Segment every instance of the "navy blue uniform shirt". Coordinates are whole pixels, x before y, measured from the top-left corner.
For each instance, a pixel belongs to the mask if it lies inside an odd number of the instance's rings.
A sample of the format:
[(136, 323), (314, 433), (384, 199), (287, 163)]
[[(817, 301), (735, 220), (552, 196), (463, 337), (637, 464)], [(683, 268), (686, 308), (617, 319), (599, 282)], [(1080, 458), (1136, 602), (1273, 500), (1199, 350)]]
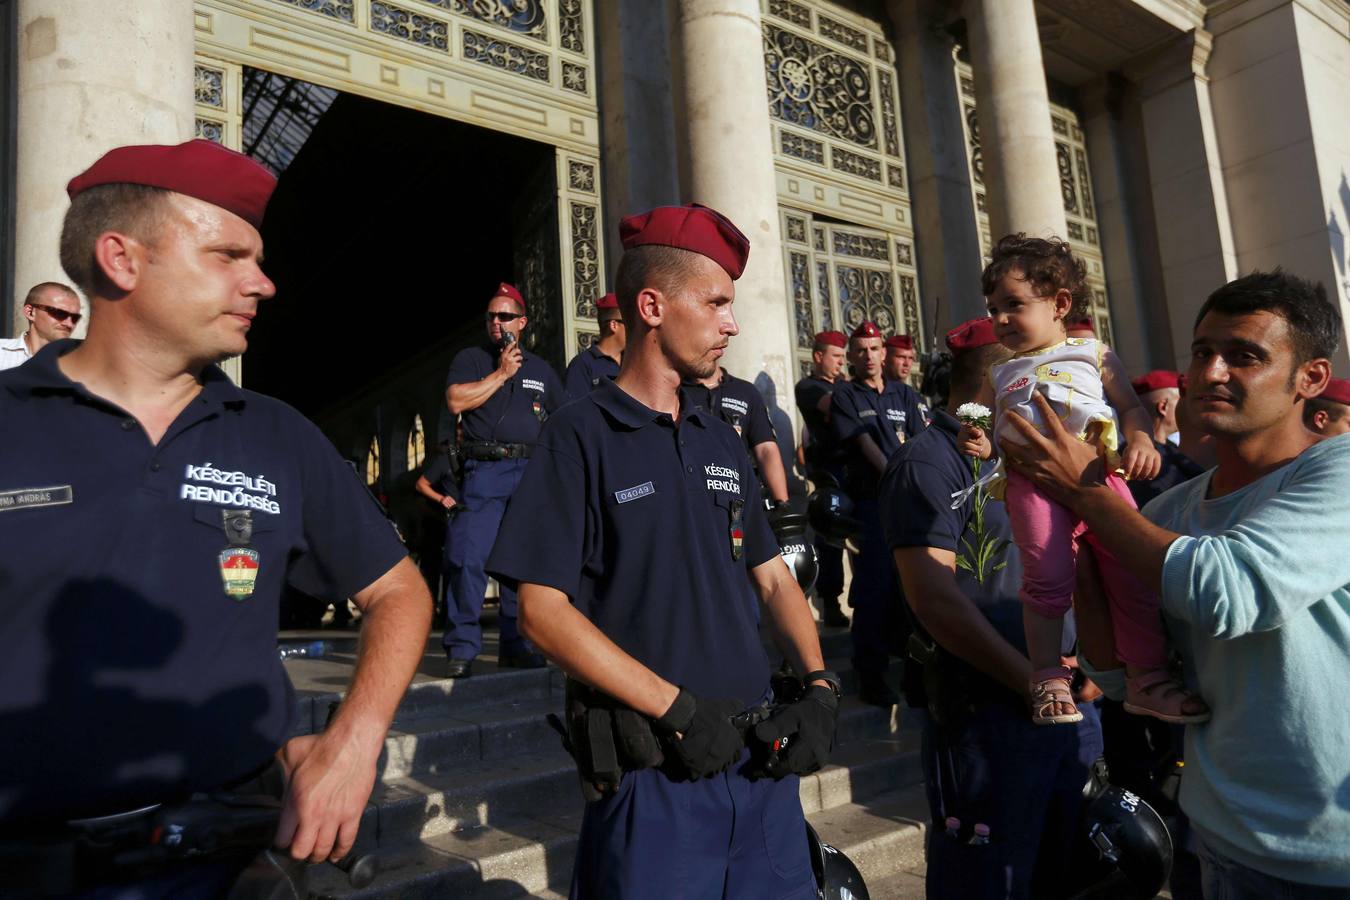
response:
[(1167, 490), (1204, 473), (1206, 470), (1181, 452), (1178, 447), (1168, 442), (1159, 442), (1155, 440), (1154, 445), (1161, 457), (1161, 466), (1159, 474), (1156, 478), (1146, 481), (1131, 480), (1126, 483), (1137, 506), (1140, 510), (1149, 502)]
[(877, 391), (859, 379), (839, 384), (832, 395), (831, 422), (835, 437), (843, 447), (845, 454), (845, 489), (855, 500), (875, 497), (880, 475), (857, 447), (854, 438), (861, 434), (868, 434), (888, 460), (901, 445), (927, 427), (927, 408), (919, 394), (907, 385), (898, 381), (885, 381), (883, 390)]
[(761, 443), (774, 442), (776, 438), (763, 397), (753, 384), (730, 374), (723, 368), (721, 384), (711, 389), (697, 383), (687, 383), (684, 389), (690, 393), (695, 403), (715, 413), (741, 436), (747, 448), (752, 449)]
[(487, 563), (489, 573), (513, 586), (528, 581), (565, 592), (577, 609), (625, 651), (665, 679), (703, 697), (730, 698), (750, 705), (764, 698), (770, 667), (758, 634), (759, 604), (747, 572), (780, 553), (763, 511), (759, 487), (743, 445), (731, 428), (701, 408), (685, 404), (678, 423), (638, 402), (612, 382), (605, 382), (583, 399), (568, 405), (549, 421), (506, 512), (499, 538)]
[[(461, 417), (465, 441), (532, 444), (538, 439), (539, 431), (547, 417), (566, 401), (563, 386), (550, 366), (539, 357), (522, 349), (522, 364), (514, 376), (487, 399), (481, 406), (463, 413)], [(447, 388), (453, 385), (481, 381), (498, 368), (500, 348), (484, 345), (463, 348), (453, 359), (447, 378)]]
[(564, 380), (565, 388), (569, 398), (576, 399), (584, 396), (600, 384), (603, 379), (613, 380), (618, 376), (620, 369), (619, 363), (599, 350), (597, 346), (593, 345), (575, 356), (567, 367)]
[(819, 408), (821, 399), (832, 395), (840, 382), (831, 382), (814, 375), (809, 375), (798, 382), (794, 390), (794, 397), (810, 437), (810, 444), (807, 449), (806, 456), (809, 465), (827, 467), (833, 469), (843, 467), (843, 454), (826, 413)]
[[(0, 823), (106, 814), (233, 782), (266, 764), (293, 730), (294, 695), (276, 650), (280, 595), (287, 581), (321, 599), (342, 600), (375, 582), (406, 555), (393, 529), (352, 469), (314, 425), (277, 400), (239, 389), (214, 366), (204, 371), (202, 390), (178, 416), (156, 447), (133, 417), (63, 376), (56, 362), (76, 341), (52, 343), (26, 365), (0, 375), (0, 583), (3, 587), (5, 651), (0, 657), (0, 736)], [(221, 511), (250, 510), (253, 534), (247, 542), (230, 541)]]
[[(976, 497), (970, 497), (958, 509), (951, 509), (952, 495), (974, 483), (970, 460), (957, 451), (958, 420), (941, 408), (933, 413), (933, 425), (909, 441), (891, 457), (880, 487), (882, 522), (888, 548), (929, 547), (951, 551), (957, 555), (956, 583), (960, 589), (980, 610), (1005, 640), (1021, 653), (1026, 653), (1020, 593), (1022, 570), (1004, 503), (986, 496), (977, 517)], [(991, 549), (980, 580), (976, 576), (977, 552), (982, 542)], [(1070, 652), (1076, 635), (1070, 616), (1066, 617), (1063, 651)]]

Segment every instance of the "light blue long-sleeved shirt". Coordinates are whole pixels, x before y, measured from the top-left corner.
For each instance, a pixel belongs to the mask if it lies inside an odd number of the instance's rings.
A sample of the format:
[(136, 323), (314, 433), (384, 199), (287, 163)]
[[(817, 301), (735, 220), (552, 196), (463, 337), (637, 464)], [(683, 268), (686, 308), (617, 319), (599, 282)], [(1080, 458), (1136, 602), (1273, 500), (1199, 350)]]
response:
[(1146, 518), (1182, 536), (1169, 547), (1163, 569), (1163, 608), (1183, 656), (1214, 716), (1207, 724), (1188, 727), (1181, 804), (1202, 836), (1215, 850), (1258, 871), (1300, 883), (1350, 887), (1350, 434), (1317, 443), (1282, 468), (1227, 496), (1206, 500), (1213, 471), (1167, 491), (1144, 508)]

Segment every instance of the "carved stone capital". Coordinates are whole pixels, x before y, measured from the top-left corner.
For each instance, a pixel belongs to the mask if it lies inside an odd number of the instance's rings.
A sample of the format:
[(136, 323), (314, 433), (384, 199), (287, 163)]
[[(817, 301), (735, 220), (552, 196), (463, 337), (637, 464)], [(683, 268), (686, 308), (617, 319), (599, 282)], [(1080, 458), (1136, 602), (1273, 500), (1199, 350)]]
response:
[(1206, 69), (1212, 50), (1212, 34), (1201, 28), (1195, 28), (1173, 40), (1128, 62), (1124, 68), (1126, 75), (1139, 86), (1143, 96), (1148, 97), (1188, 80), (1207, 81)]

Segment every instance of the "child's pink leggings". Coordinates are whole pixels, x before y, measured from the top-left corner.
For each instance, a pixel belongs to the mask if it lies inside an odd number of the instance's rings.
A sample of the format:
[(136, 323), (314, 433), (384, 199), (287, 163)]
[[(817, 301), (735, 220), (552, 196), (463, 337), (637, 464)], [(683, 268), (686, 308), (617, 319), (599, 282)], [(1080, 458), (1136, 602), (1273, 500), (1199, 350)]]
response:
[[(1085, 541), (1093, 552), (1110, 609), (1117, 655), (1122, 662), (1148, 670), (1163, 668), (1166, 660), (1158, 597), (1139, 582), (1072, 511), (1044, 495), (1018, 472), (1009, 472), (1005, 500), (1014, 540), (1019, 549), (1023, 572), (1021, 599), (1032, 611), (1046, 618), (1059, 619), (1071, 608), (1076, 580), (1076, 562), (1080, 541)], [(1134, 502), (1123, 479), (1112, 473), (1106, 484), (1134, 508)]]

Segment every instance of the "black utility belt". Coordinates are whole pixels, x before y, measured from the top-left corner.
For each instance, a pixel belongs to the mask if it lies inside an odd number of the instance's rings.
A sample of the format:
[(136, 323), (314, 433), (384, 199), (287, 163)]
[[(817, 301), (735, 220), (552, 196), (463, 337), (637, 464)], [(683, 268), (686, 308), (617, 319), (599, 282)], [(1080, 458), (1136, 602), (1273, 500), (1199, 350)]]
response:
[(521, 459), (530, 457), (533, 445), (516, 443), (480, 442), (471, 442), (462, 445), (462, 452), (470, 459), (481, 461), (490, 461), (512, 459)]

